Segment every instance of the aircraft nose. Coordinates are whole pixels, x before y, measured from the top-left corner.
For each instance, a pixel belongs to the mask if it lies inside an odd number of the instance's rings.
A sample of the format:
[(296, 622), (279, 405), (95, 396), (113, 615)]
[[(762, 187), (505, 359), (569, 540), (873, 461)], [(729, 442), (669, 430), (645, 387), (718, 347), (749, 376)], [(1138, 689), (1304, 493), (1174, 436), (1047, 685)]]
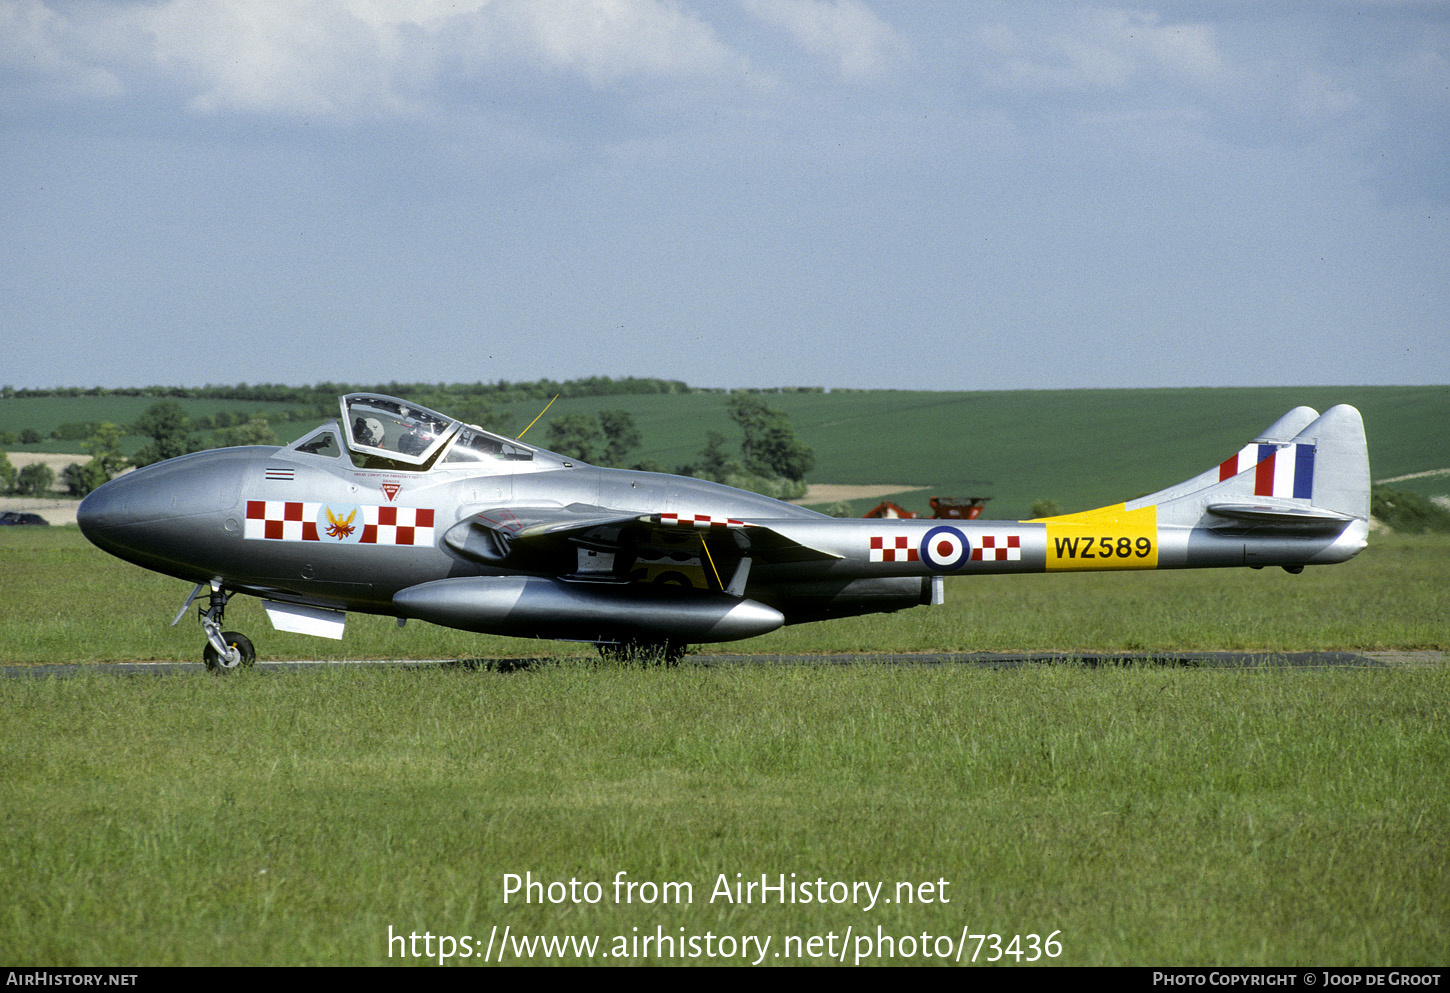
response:
[(230, 453), (210, 452), (187, 456), (135, 470), (102, 485), (83, 500), (77, 510), (77, 522), (87, 539), (107, 552), (154, 569), (163, 561), (183, 561), (196, 551), (197, 539), (210, 532), (223, 535), (228, 515), (238, 505), (241, 471)]
[(77, 510), (77, 521), (83, 533), (92, 541), (145, 527), (175, 515), (177, 509), (175, 495), (162, 477), (167, 474), (155, 472), (156, 467), (144, 467), (105, 483), (83, 499)]
[(83, 533), (94, 542), (95, 536), (105, 529), (123, 522), (126, 502), (122, 492), (126, 487), (121, 482), (124, 476), (104, 484), (86, 496), (77, 508), (77, 522)]

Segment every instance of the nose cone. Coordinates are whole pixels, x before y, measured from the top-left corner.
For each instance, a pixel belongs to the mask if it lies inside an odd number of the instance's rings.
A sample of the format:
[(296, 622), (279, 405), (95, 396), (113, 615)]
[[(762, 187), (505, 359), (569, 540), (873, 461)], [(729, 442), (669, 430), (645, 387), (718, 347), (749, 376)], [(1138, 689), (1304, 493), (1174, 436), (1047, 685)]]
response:
[(217, 451), (185, 456), (134, 471), (104, 484), (85, 498), (77, 509), (77, 522), (88, 540), (109, 553), (152, 569), (177, 574), (175, 566), (204, 558), (207, 543), (224, 539), (227, 519), (234, 518), (246, 458), (232, 451)]
[(108, 530), (126, 521), (125, 514), (128, 503), (126, 491), (130, 485), (130, 476), (123, 476), (102, 485), (84, 498), (77, 509), (77, 522), (84, 535), (94, 543)]

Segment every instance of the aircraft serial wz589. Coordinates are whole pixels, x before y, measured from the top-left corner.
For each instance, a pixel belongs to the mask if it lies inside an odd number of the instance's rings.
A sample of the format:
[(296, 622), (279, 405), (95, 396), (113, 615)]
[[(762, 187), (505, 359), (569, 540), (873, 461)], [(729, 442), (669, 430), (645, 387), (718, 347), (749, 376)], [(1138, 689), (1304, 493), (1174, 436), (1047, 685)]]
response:
[(1174, 487), (1098, 510), (1030, 521), (840, 520), (736, 488), (678, 476), (595, 467), (486, 431), (400, 399), (371, 394), (342, 396), (340, 417), (287, 446), (230, 448), (187, 455), (137, 470), (101, 486), (81, 503), (77, 521), (93, 544), (132, 563), (197, 584), (173, 624), (197, 597), (210, 668), (250, 665), (256, 654), (247, 637), (224, 629), (224, 608), (235, 593), (259, 597), (277, 629), (341, 638), (347, 610), (393, 615), (475, 632), (592, 642), (606, 655), (640, 648), (675, 661), (688, 644), (740, 640), (790, 624), (942, 603), (944, 577), (1004, 573), (1274, 565), (1298, 573), (1305, 565), (1344, 562), (1365, 546), (1370, 509), (1369, 468), (1362, 419), (1354, 407), (1295, 408), (1218, 466)]

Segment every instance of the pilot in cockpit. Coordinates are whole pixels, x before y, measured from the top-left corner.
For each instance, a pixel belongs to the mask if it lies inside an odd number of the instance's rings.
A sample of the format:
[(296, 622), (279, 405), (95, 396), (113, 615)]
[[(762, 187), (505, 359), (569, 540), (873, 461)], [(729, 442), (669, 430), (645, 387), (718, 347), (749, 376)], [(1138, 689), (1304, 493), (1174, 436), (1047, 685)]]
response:
[(411, 429), (404, 435), (399, 444), (399, 450), (404, 454), (412, 456), (418, 456), (428, 449), (434, 440), (434, 435), (428, 424), (420, 421), (412, 425)]
[(355, 420), (352, 429), (354, 440), (359, 444), (375, 448), (381, 447), (384, 439), (384, 432), (381, 422), (375, 418), (358, 416)]

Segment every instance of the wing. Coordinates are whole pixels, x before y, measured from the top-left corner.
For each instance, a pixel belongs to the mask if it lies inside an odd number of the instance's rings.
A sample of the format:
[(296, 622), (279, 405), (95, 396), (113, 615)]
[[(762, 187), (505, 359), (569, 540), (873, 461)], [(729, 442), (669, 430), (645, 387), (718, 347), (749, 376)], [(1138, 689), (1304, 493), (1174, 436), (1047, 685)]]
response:
[(559, 574), (600, 574), (599, 568), (588, 568), (587, 556), (609, 556), (607, 572), (622, 572), (626, 563), (616, 568), (612, 560), (621, 556), (630, 561), (641, 553), (705, 552), (712, 557), (725, 557), (732, 565), (745, 558), (775, 563), (837, 560), (842, 556), (802, 544), (763, 524), (717, 516), (668, 513), (642, 515), (582, 504), (561, 507), (499, 508), (482, 511), (452, 527), (444, 536), (444, 542), (459, 555), (491, 565), (544, 568)]

